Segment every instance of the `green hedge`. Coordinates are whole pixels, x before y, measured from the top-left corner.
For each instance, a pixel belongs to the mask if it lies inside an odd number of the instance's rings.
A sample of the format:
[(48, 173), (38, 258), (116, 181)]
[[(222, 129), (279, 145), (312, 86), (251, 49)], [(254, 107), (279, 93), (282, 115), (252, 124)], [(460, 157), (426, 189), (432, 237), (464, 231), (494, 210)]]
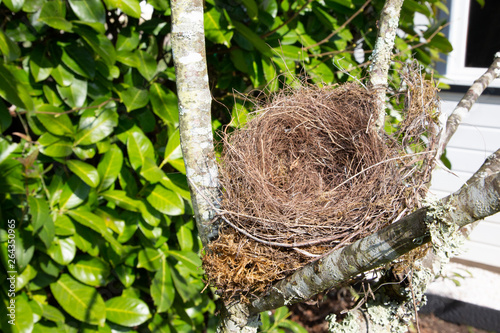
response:
[[(199, 256), (201, 244), (197, 236), (179, 142), (177, 100), (170, 42), (170, 10), (168, 0), (147, 0), (153, 15), (145, 18), (138, 0), (2, 0), (0, 4), (0, 53), (0, 258), (4, 269), (0, 274), (2, 285), (0, 311), (8, 313), (11, 299), (15, 299), (17, 327), (10, 325), (8, 316), (1, 316), (0, 321), (3, 332), (77, 332), (143, 331), (166, 332), (213, 331), (216, 323), (214, 297), (211, 288), (205, 289)], [(214, 130), (230, 121), (231, 115), (243, 123), (247, 112), (243, 101), (233, 94), (233, 89), (244, 92), (260, 89), (274, 91), (285, 83), (294, 85), (293, 75), (284, 75), (281, 80), (273, 80), (281, 73), (306, 74), (311, 82), (341, 82), (365, 75), (368, 53), (358, 62), (353, 55), (357, 44), (367, 51), (371, 50), (376, 36), (376, 19), (384, 1), (375, 0), (351, 21), (344, 24), (365, 2), (358, 0), (291, 1), (262, 0), (220, 1), (206, 0), (205, 19), (210, 84), (214, 100)], [(435, 9), (444, 8), (441, 1), (405, 0), (402, 16), (402, 30), (407, 34), (397, 38), (398, 59), (403, 61), (413, 54), (426, 66), (432, 65), (439, 53), (450, 51), (450, 45), (438, 30), (443, 23), (436, 20)], [(279, 320), (267, 320), (265, 330), (272, 331), (281, 327), (302, 331), (285, 320), (286, 312), (281, 311)], [(430, 17), (430, 29), (422, 35), (412, 22), (416, 11)], [(7, 276), (17, 275), (16, 291), (11, 291)], [(430, 35), (431, 42), (412, 49)]]

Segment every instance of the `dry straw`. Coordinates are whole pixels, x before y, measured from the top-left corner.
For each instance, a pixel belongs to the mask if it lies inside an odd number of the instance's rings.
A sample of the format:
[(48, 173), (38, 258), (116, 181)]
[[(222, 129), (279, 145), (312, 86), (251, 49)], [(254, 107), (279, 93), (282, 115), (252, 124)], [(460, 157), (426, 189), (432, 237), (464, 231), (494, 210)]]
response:
[(434, 145), (437, 139), (435, 129), (437, 104), (436, 87), (411, 68), (405, 78), (405, 108), (402, 121), (392, 134), (378, 134), (373, 125), (375, 108), (373, 95), (365, 88), (353, 83), (338, 86), (320, 87), (306, 85), (281, 91), (262, 104), (244, 127), (229, 134), (222, 132), (223, 150), (219, 165), (222, 190), (221, 209), (218, 216), (222, 221), (219, 239), (211, 243), (204, 258), (204, 268), (210, 281), (227, 301), (235, 294), (245, 295), (250, 298), (269, 287), (271, 283), (329, 252), (375, 232), (401, 216), (414, 210), (426, 192), (432, 166)]

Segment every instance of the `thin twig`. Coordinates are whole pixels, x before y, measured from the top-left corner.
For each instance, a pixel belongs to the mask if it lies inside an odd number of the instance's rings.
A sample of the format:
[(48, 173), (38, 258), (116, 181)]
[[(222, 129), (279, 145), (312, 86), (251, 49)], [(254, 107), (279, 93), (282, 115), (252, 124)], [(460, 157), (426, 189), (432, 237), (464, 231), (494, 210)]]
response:
[(418, 155), (427, 154), (433, 153), (435, 151), (425, 151), (423, 152), (410, 154), (402, 156), (400, 156), (381, 161), (364, 169), (357, 173), (338, 185), (333, 189), (327, 192), (332, 192), (334, 191), (354, 178), (365, 172), (370, 169), (379, 165), (385, 163), (395, 160), (404, 158), (411, 157)]
[(500, 77), (500, 52), (497, 52), (493, 62), (484, 74), (475, 81), (450, 115), (447, 120), (445, 129), (439, 143), (436, 158), (439, 159), (449, 141), (456, 131), (462, 120), (462, 119), (470, 110), (479, 97), (483, 92), (491, 83), (495, 79)]
[(415, 316), (415, 321), (417, 332), (418, 333), (420, 333), (419, 321), (417, 305), (416, 304), (416, 300), (413, 288), (413, 273), (414, 269), (413, 267), (410, 274), (409, 283), (409, 290), (410, 288), (413, 303)]

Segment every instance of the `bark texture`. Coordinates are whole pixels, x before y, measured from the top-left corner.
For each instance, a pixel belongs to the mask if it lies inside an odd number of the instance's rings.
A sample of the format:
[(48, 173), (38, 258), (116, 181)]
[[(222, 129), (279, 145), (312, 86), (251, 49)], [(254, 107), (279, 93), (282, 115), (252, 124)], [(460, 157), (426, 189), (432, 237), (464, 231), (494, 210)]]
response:
[(233, 332), (250, 333), (256, 333), (258, 329), (260, 323), (258, 314), (250, 315), (248, 308), (245, 304), (241, 303), (235, 303), (222, 310), (221, 321), (217, 329), (217, 333), (229, 333)]
[(385, 119), (386, 97), (386, 92), (388, 85), (388, 73), (391, 63), (391, 59), (395, 38), (399, 23), (399, 18), (403, 0), (387, 0), (382, 10), (379, 22), (379, 30), (374, 50), (371, 57), (370, 76), (369, 86), (376, 92), (376, 98), (378, 119), (376, 120), (375, 125), (378, 129), (383, 129)]
[[(339, 249), (312, 263), (285, 279), (275, 284), (268, 293), (252, 303), (250, 307), (250, 313), (256, 313), (307, 300), (318, 293), (348, 281), (356, 275), (388, 263), (422, 244), (430, 241), (430, 234), (427, 226), (428, 220), (427, 208), (424, 207), (372, 235), (358, 241), (346, 247)], [(438, 209), (444, 212), (438, 222), (451, 221), (461, 227), (494, 214), (500, 211), (500, 173), (496, 172), (473, 183), (465, 184), (460, 190), (449, 196), (442, 199), (437, 203)], [(500, 158), (494, 157), (489, 167), (500, 168)]]
[(203, 20), (203, 0), (175, 0), (171, 2), (172, 16), (172, 48), (176, 73), (176, 78), (179, 108), (179, 121), (181, 145), (186, 169), (186, 174), (190, 184), (191, 196), (199, 234), (204, 246), (217, 236), (217, 226), (211, 223), (215, 215), (213, 207), (217, 207), (218, 189), (218, 172), (215, 159), (211, 121), (211, 95), (209, 90), (205, 48), (205, 40)]
[(500, 78), (500, 52), (497, 52), (493, 62), (486, 72), (481, 77), (476, 80), (458, 104), (452, 113), (448, 118), (444, 132), (441, 137), (438, 149), (437, 158), (441, 156), (449, 141), (458, 128), (464, 117), (470, 110), (478, 98), (494, 79)]

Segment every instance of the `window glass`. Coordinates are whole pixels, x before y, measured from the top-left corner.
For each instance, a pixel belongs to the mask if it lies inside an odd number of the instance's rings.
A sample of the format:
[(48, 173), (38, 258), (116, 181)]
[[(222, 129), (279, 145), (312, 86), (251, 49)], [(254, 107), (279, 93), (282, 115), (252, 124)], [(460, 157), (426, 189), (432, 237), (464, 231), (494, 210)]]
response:
[(491, 63), (495, 53), (500, 51), (500, 0), (485, 0), (484, 8), (475, 0), (470, 0), (469, 16), (468, 20), (467, 39), (465, 62), (465, 67), (489, 67)]

